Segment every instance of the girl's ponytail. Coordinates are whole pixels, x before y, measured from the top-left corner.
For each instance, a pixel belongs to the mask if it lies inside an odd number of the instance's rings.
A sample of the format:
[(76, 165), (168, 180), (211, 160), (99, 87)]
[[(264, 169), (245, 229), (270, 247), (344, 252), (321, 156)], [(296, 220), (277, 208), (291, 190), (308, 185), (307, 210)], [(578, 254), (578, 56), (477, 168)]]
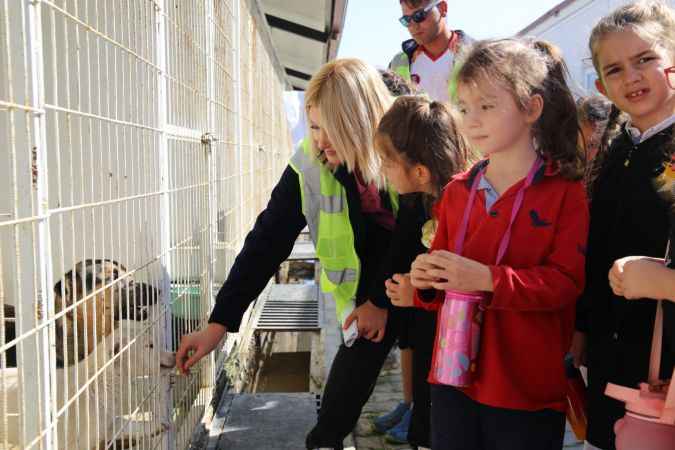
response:
[(557, 163), (562, 176), (568, 179), (577, 180), (582, 178), (586, 161), (579, 146), (577, 137), (580, 131), (577, 115), (576, 103), (567, 84), (568, 69), (559, 49), (547, 41), (533, 41), (531, 46), (546, 58), (548, 71), (541, 86), (532, 93), (542, 95), (544, 102), (542, 114), (534, 128), (534, 136), (539, 147), (544, 150), (549, 158)]
[(568, 73), (568, 69), (563, 57), (562, 52), (555, 46), (548, 41), (540, 40), (536, 40), (532, 42), (534, 48), (546, 56), (549, 60), (549, 69), (548, 73), (550, 78), (557, 81), (561, 85), (567, 86), (567, 80), (566, 76)]

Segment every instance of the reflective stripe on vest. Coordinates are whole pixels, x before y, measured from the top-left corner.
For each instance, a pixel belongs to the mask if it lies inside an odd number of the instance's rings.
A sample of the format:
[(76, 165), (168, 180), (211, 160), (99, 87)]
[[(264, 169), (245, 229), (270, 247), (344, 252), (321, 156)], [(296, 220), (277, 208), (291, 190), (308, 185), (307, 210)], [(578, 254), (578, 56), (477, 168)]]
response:
[(352, 282), (357, 281), (357, 272), (354, 270), (349, 269), (341, 271), (336, 271), (326, 270), (326, 275), (329, 280), (334, 284), (340, 284), (344, 282)]
[[(290, 165), (298, 174), (300, 186), (302, 209), (321, 264), (320, 287), (326, 296), (335, 300), (338, 319), (342, 324), (354, 308), (361, 268), (360, 261), (356, 252), (354, 234), (350, 221), (346, 190), (329, 169), (316, 159), (310, 147), (309, 140), (304, 139), (291, 159)], [(398, 195), (390, 187), (389, 196), (395, 215), (398, 210)]]
[(312, 240), (315, 244), (317, 255), (321, 264), (320, 286), (322, 291), (335, 301), (338, 320), (342, 323), (355, 307), (355, 297), (358, 286), (360, 270), (360, 262), (354, 246), (354, 236), (349, 217), (346, 191), (329, 169), (316, 159), (309, 144), (309, 140), (305, 139), (296, 150), (289, 164), (297, 172), (299, 179), (303, 213), (306, 219)]

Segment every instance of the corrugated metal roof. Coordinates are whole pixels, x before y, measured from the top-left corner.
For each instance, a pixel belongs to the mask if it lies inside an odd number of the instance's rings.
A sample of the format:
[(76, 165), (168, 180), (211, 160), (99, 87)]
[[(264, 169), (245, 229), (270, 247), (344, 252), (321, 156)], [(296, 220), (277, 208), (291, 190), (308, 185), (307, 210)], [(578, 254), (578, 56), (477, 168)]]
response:
[(325, 62), (335, 58), (341, 37), (345, 19), (348, 0), (260, 0), (260, 6), (270, 28), (273, 46), (291, 84), (296, 89), (305, 89), (310, 78)]

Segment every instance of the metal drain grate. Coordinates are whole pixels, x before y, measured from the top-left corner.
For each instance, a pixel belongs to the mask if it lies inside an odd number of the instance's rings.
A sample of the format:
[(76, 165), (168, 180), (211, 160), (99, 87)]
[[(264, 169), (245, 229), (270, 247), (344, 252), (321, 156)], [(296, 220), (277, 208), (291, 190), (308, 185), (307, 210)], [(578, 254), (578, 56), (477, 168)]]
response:
[(294, 245), (293, 249), (290, 255), (288, 256), (287, 261), (292, 261), (305, 260), (314, 261), (318, 260), (314, 244), (310, 241), (297, 241)]
[(266, 295), (259, 315), (257, 319), (255, 329), (259, 331), (314, 331), (320, 329), (319, 291), (317, 284), (299, 285), (290, 285), (276, 284), (271, 287)]

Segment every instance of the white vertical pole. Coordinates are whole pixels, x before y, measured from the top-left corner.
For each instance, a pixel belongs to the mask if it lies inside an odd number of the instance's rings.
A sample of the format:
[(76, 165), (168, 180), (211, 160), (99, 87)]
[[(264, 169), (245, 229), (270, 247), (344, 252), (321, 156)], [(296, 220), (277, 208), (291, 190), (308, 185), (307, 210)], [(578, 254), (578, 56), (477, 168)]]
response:
[[(206, 149), (206, 168), (208, 172), (207, 203), (207, 210), (205, 216), (208, 221), (206, 242), (202, 242), (206, 247), (206, 256), (207, 272), (205, 293), (207, 297), (202, 300), (202, 314), (210, 311), (214, 304), (213, 291), (213, 273), (215, 249), (213, 232), (216, 228), (217, 218), (216, 184), (214, 180), (218, 179), (214, 165), (218, 158), (214, 158), (213, 152), (218, 150), (214, 146), (215, 140), (224, 138), (211, 134), (205, 143)], [(215, 40), (217, 35), (215, 27), (215, 14), (214, 1), (206, 1), (205, 21), (205, 33), (207, 50), (207, 133), (215, 133), (216, 127), (215, 103), (216, 99), (215, 72), (216, 68), (214, 63), (215, 53)], [(201, 387), (209, 387), (214, 384), (215, 352), (211, 352), (207, 361), (207, 367), (201, 371)]]
[[(167, 351), (172, 351), (171, 297), (171, 229), (170, 176), (170, 160), (167, 129), (168, 121), (168, 74), (167, 51), (166, 16), (166, 0), (156, 0), (156, 33), (157, 65), (159, 69), (157, 74), (158, 112), (158, 126), (159, 132), (158, 143), (160, 174), (160, 191), (162, 192), (160, 200), (160, 241), (162, 273), (161, 288), (161, 313), (164, 320), (165, 336), (165, 347)], [(162, 396), (166, 402), (162, 409), (164, 415), (161, 422), (170, 423), (173, 415), (173, 395), (171, 382), (163, 385), (159, 388), (166, 391), (166, 396)], [(175, 450), (176, 432), (173, 423), (166, 434), (164, 445), (167, 450)]]
[[(38, 248), (38, 259), (35, 265), (39, 265), (37, 306), (42, 313), (41, 322), (46, 323), (54, 316), (54, 301), (52, 289), (52, 264), (50, 243), (47, 160), (44, 78), (44, 64), (42, 44), (42, 6), (40, 0), (33, 0), (28, 3), (28, 39), (30, 48), (28, 58), (31, 74), (31, 104), (36, 108), (31, 117), (31, 128), (33, 144), (37, 157), (37, 180)], [(52, 401), (52, 384), (54, 380), (50, 370), (56, 366), (52, 359), (55, 354), (50, 343), (54, 342), (54, 330), (53, 323), (39, 331), (39, 340), (42, 351), (37, 353), (39, 360), (40, 383), (38, 396), (43, 400), (33, 404), (41, 406), (42, 427), (47, 429), (42, 448), (48, 450), (56, 448), (56, 429), (51, 426), (57, 407)], [(38, 415), (30, 422), (37, 420), (37, 431), (41, 429)], [(26, 414), (34, 408), (26, 408)], [(31, 425), (27, 420), (26, 425)]]
[(235, 151), (238, 152), (239, 172), (239, 192), (238, 237), (239, 241), (236, 245), (240, 245), (243, 241), (245, 221), (244, 220), (244, 171), (242, 141), (243, 134), (242, 129), (241, 107), (242, 101), (242, 73), (240, 60), (241, 54), (241, 9), (240, 0), (233, 0), (234, 35), (233, 58), (234, 65), (233, 69), (235, 101), (234, 128), (236, 135), (234, 139), (235, 147)]

